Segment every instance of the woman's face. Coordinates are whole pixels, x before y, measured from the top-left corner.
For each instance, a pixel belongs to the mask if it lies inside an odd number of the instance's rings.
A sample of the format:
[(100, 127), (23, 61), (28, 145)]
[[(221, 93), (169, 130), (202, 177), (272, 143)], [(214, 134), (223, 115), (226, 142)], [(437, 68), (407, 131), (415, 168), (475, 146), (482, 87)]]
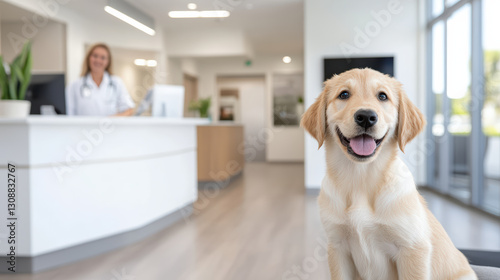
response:
[(92, 52), (90, 56), (89, 63), (89, 67), (90, 65), (91, 72), (98, 72), (96, 73), (104, 72), (109, 63), (109, 55), (105, 48), (100, 47), (96, 47)]

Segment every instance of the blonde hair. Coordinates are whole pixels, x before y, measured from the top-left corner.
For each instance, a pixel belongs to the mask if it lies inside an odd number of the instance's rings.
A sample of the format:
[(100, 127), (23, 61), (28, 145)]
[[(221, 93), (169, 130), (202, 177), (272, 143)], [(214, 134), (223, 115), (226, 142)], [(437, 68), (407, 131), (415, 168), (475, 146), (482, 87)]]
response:
[(102, 48), (106, 50), (108, 54), (108, 64), (105, 70), (110, 74), (108, 75), (112, 75), (112, 60), (110, 48), (105, 44), (103, 43), (97, 43), (90, 48), (86, 55), (83, 65), (82, 69), (81, 76), (86, 76), (90, 71), (91, 73), (90, 64), (90, 57), (96, 48)]

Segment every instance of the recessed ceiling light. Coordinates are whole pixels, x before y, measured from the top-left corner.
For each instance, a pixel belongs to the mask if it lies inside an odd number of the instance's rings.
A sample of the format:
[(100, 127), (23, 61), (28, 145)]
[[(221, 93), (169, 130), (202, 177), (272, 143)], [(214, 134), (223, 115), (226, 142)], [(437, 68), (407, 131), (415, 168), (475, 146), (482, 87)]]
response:
[(198, 6), (194, 3), (190, 3), (187, 5), (188, 9), (193, 10), (195, 10), (197, 7)]
[(149, 67), (156, 67), (157, 65), (157, 61), (155, 60), (147, 60), (146, 65)]
[(288, 64), (288, 62), (289, 64), (292, 60), (290, 56), (284, 56), (283, 58), (283, 62)]
[(134, 62), (135, 65), (140, 66), (156, 67), (157, 65), (157, 61), (155, 60), (137, 59), (135, 59)]
[(222, 18), (227, 17), (230, 15), (229, 11), (221, 10), (215, 10), (211, 11), (172, 11), (168, 13), (169, 17), (174, 18)]
[(135, 65), (140, 66), (146, 66), (147, 63), (145, 59), (135, 59), (134, 62)]

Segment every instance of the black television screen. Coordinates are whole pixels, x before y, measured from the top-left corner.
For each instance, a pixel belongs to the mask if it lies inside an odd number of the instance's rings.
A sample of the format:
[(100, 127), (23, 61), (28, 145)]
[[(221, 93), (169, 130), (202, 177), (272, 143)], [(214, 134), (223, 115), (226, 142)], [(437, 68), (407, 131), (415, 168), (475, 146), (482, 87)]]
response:
[(365, 68), (367, 67), (381, 72), (390, 76), (394, 76), (394, 57), (369, 57), (365, 58), (324, 58), (324, 81), (328, 80), (335, 74), (340, 74), (351, 69), (358, 68)]
[(40, 114), (40, 107), (43, 105), (53, 105), (57, 114), (66, 114), (65, 97), (65, 74), (33, 74), (32, 78), (26, 94), (26, 100), (31, 101), (31, 109), (30, 114)]

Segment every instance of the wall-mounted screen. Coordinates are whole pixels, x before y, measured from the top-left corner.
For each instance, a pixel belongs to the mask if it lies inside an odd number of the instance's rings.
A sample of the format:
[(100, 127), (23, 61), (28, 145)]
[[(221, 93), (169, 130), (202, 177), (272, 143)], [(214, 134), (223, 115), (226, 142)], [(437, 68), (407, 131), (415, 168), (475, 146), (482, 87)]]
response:
[(363, 58), (324, 58), (324, 81), (328, 80), (335, 74), (340, 74), (351, 69), (358, 68), (365, 68), (367, 67), (376, 70), (394, 77), (394, 57), (367, 57)]

